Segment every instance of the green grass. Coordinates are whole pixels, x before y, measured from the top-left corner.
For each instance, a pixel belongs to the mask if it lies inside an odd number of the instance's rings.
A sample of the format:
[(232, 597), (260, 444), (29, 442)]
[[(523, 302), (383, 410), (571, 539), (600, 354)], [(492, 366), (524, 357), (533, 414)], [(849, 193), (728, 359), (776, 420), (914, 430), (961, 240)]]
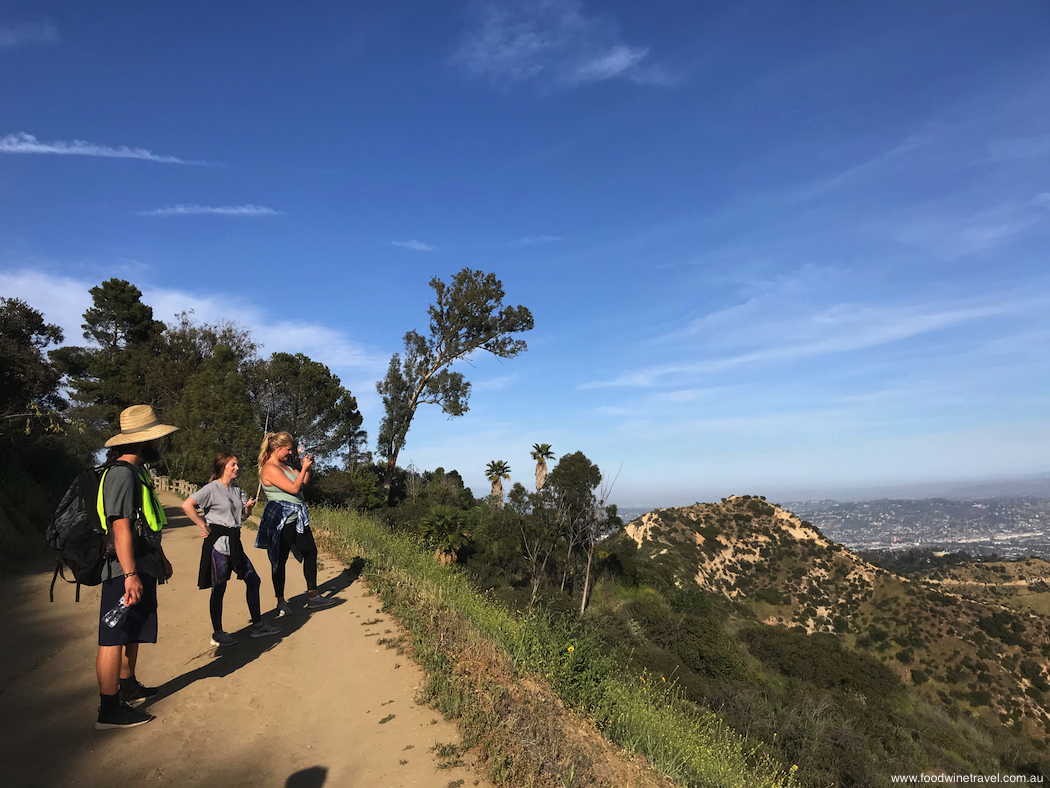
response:
[[(540, 765), (551, 779), (559, 774), (555, 759), (538, 758), (498, 737), (500, 700), (507, 690), (495, 685), (497, 671), (479, 671), (489, 678), (472, 681), (456, 670), (460, 661), (489, 651), (509, 657), (515, 679), (543, 679), (573, 711), (591, 719), (609, 740), (646, 758), (651, 766), (685, 788), (792, 788), (797, 785), (793, 768), (786, 769), (758, 747), (750, 747), (714, 714), (684, 700), (674, 685), (648, 675), (626, 675), (577, 622), (535, 611), (511, 611), (476, 591), (457, 567), (443, 567), (411, 537), (393, 534), (371, 518), (347, 511), (318, 509), (311, 513), (311, 521), (325, 547), (347, 561), (359, 556), (367, 561), (365, 575), (413, 635), (413, 643), (430, 681), (422, 695), (448, 716), (459, 719), (467, 748), (481, 742), (493, 779), (508, 784)], [(515, 763), (515, 758), (534, 758), (533, 764)], [(470, 697), (481, 690), (488, 698)], [(498, 743), (486, 751), (484, 741)]]

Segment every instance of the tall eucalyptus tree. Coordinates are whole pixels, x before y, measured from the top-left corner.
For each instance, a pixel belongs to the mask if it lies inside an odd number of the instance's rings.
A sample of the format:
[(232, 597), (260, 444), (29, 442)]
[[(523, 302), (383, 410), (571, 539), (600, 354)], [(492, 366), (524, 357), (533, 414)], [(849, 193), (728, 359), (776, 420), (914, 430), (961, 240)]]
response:
[(429, 336), (424, 336), (413, 330), (404, 335), (404, 357), (397, 353), (393, 354), (385, 378), (375, 384), (384, 404), (384, 415), (377, 440), (377, 449), (387, 462), (383, 486), (389, 496), (397, 461), (418, 406), (424, 403), (436, 404), (451, 418), (467, 413), (471, 386), (462, 374), (449, 369), (454, 362), (469, 358), (475, 351), (483, 350), (502, 358), (511, 358), (528, 349), (523, 340), (513, 338), (513, 334), (533, 329), (533, 317), (525, 306), (503, 306), (504, 288), (494, 274), (465, 268), (454, 275), (449, 285), (435, 276), (429, 283), (435, 292), (435, 303), (429, 307)]

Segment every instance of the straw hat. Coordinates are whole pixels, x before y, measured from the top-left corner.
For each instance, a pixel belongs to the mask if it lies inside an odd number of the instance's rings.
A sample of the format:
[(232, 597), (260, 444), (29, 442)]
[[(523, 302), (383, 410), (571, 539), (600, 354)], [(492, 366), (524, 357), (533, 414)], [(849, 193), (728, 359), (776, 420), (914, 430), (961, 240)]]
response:
[(105, 442), (105, 447), (142, 443), (167, 435), (177, 430), (177, 427), (160, 423), (152, 408), (147, 405), (134, 405), (123, 410), (120, 416), (120, 433), (114, 436)]

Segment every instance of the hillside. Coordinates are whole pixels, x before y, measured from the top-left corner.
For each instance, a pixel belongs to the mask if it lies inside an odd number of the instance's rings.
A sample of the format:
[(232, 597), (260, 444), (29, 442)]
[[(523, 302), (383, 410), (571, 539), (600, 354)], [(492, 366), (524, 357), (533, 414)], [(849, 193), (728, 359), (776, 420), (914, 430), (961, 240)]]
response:
[[(734, 496), (717, 503), (699, 503), (689, 507), (655, 510), (632, 521), (609, 545), (626, 538), (637, 544), (637, 557), (672, 575), (678, 585), (690, 581), (731, 601), (743, 619), (752, 616), (766, 625), (781, 625), (800, 632), (834, 634), (846, 649), (875, 657), (921, 697), (962, 717), (978, 717), (995, 729), (1000, 723), (1044, 746), (1050, 730), (1050, 702), (1046, 668), (1050, 647), (1047, 618), (992, 603), (988, 597), (964, 593), (965, 588), (983, 580), (969, 575), (910, 579), (895, 575), (868, 562), (830, 540), (808, 522), (755, 496)], [(1047, 565), (1033, 566), (1018, 567), (1028, 588), (1030, 579), (1042, 583)], [(1002, 574), (989, 569), (998, 581)]]
[(972, 600), (995, 606), (1001, 606), (1025, 613), (1033, 613), (1045, 616), (1050, 615), (1050, 563), (1043, 559), (1031, 557), (1014, 561), (992, 561), (968, 562), (952, 566), (931, 569), (915, 577), (936, 585)]

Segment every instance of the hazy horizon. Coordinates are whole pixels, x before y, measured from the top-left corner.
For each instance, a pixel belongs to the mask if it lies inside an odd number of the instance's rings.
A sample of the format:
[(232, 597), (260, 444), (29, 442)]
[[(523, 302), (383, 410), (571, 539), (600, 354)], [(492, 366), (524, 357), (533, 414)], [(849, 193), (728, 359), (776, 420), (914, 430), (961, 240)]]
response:
[(961, 500), (1004, 497), (1028, 497), (1050, 499), (1050, 472), (1016, 478), (972, 479), (923, 484), (874, 486), (849, 488), (801, 487), (793, 490), (771, 491), (772, 494), (758, 490), (738, 490), (699, 497), (671, 496), (669, 500), (642, 502), (622, 502), (613, 497), (613, 502), (622, 507), (631, 509), (681, 507), (699, 502), (706, 503), (716, 502), (731, 495), (752, 495), (763, 496), (771, 503), (796, 503), (814, 500), (832, 500), (846, 502), (886, 499), (920, 499), (943, 498)]

